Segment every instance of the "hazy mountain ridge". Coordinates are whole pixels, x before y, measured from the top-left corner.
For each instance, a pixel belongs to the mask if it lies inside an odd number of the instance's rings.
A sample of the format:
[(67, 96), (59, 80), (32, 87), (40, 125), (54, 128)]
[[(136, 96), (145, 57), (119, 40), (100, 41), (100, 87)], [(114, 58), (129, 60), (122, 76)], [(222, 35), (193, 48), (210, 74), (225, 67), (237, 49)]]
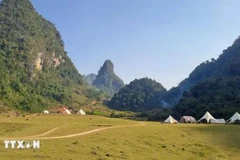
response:
[(97, 75), (93, 73), (87, 75), (83, 75), (83, 76), (88, 83), (91, 84), (92, 84), (95, 79), (96, 79)]

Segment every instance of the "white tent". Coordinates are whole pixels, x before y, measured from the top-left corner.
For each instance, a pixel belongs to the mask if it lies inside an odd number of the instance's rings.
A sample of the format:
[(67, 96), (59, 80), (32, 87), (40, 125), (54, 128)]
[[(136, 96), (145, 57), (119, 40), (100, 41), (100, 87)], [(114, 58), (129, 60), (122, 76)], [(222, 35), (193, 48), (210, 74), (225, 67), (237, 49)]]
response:
[(194, 117), (190, 116), (183, 116), (180, 118), (180, 122), (183, 123), (196, 123), (196, 119)]
[(223, 119), (210, 119), (210, 123), (215, 124), (225, 124), (227, 122)]
[(65, 114), (69, 114), (70, 116), (71, 112), (67, 109), (65, 109)]
[(240, 122), (240, 115), (237, 111), (229, 120), (226, 121), (229, 123), (233, 123), (237, 120), (239, 120)]
[(175, 120), (171, 115), (163, 122), (166, 123), (177, 123), (179, 121)]
[(75, 114), (82, 115), (86, 115), (86, 113), (81, 109)]
[(44, 114), (48, 114), (51, 113), (47, 110), (44, 110), (43, 113)]
[[(217, 123), (217, 120), (207, 111), (202, 118), (197, 121), (198, 122), (203, 122), (201, 121), (206, 120), (206, 123), (210, 123), (212, 121), (216, 121)], [(211, 121), (210, 122), (210, 120), (211, 120)]]

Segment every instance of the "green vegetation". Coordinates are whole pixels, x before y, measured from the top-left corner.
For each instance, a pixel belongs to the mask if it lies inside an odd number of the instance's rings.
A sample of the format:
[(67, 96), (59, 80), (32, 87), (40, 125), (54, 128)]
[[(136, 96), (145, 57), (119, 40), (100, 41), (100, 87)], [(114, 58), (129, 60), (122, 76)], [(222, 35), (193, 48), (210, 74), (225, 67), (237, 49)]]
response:
[[(176, 87), (167, 92), (161, 84), (147, 78), (135, 80), (125, 87), (123, 82), (114, 72), (114, 65), (110, 60), (106, 60), (100, 69), (97, 76), (92, 74), (85, 78), (93, 85), (88, 85), (85, 79), (81, 76), (67, 55), (67, 53), (64, 49), (64, 44), (60, 34), (52, 23), (46, 20), (36, 12), (29, 0), (4, 0), (0, 2), (0, 95), (0, 112), (6, 112), (13, 109), (26, 112), (38, 112), (44, 109), (58, 105), (72, 106), (76, 109), (96, 100), (113, 97), (108, 104), (111, 108), (124, 111), (142, 112), (137, 114), (140, 117), (144, 117), (150, 120), (163, 120), (167, 115), (172, 113), (178, 116), (187, 114), (198, 117), (207, 110), (217, 117), (228, 117), (236, 111), (239, 111), (239, 81), (240, 69), (238, 69), (240, 64), (240, 37), (235, 41), (232, 46), (223, 51), (217, 60), (212, 59), (201, 64), (184, 80)], [(124, 113), (117, 113), (110, 110), (106, 114), (115, 117), (125, 117)], [(89, 110), (91, 114), (106, 115), (105, 112)], [(163, 108), (169, 106), (177, 106), (172, 110)]]
[(164, 121), (168, 116), (172, 114), (172, 108), (155, 108), (157, 109), (153, 109), (148, 111), (143, 111), (135, 115), (136, 120), (137, 119), (139, 119), (142, 120), (140, 119), (151, 121)]
[(137, 79), (133, 81), (128, 85), (127, 85), (123, 88), (117, 93), (116, 93), (108, 104), (111, 108), (119, 110), (123, 110), (128, 111), (126, 110), (138, 112), (141, 111), (151, 110), (155, 108), (161, 108), (162, 106), (161, 98), (163, 94), (167, 91), (166, 90), (161, 84), (155, 81), (148, 78), (143, 78), (141, 79)]
[[(52, 160), (61, 159), (66, 159), (70, 160), (81, 159), (97, 160), (104, 159), (135, 159), (142, 160), (151, 159), (155, 160), (162, 159), (170, 159), (179, 160), (186, 159), (203, 160), (201, 159), (211, 160), (215, 159), (220, 160), (238, 160), (240, 156), (239, 150), (240, 144), (240, 139), (239, 135), (240, 129), (239, 125), (212, 125), (190, 124), (178, 124), (172, 125), (166, 124), (162, 124), (155, 122), (141, 122), (119, 119), (96, 116), (58, 115), (41, 115), (37, 118), (31, 118), (34, 115), (27, 115), (27, 117), (10, 118), (6, 118), (1, 115), (0, 132), (0, 139), (4, 140), (8, 137), (17, 137), (21, 139), (27, 139), (26, 137), (45, 133), (51, 130), (53, 130), (45, 135), (34, 137), (41, 140), (41, 149), (10, 149), (0, 148), (1, 155), (1, 159), (7, 160), (14, 159), (24, 160), (41, 159), (48, 159)], [(52, 139), (39, 139), (43, 137), (48, 138), (59, 136), (63, 136), (80, 133), (96, 129), (103, 129), (107, 129), (83, 135), (66, 138)], [(27, 122), (26, 118), (30, 118)]]
[[(178, 87), (173, 89), (169, 91), (168, 95), (166, 95), (166, 102), (169, 95), (171, 94), (170, 98), (175, 96), (176, 103), (180, 99), (179, 103), (173, 109), (173, 113), (178, 117), (182, 115), (191, 115), (200, 118), (201, 115), (208, 110), (216, 117), (223, 118), (228, 118), (235, 112), (240, 110), (239, 100), (240, 94), (240, 70), (238, 66), (240, 65), (240, 56), (239, 52), (240, 48), (240, 37), (233, 44), (233, 45), (224, 50), (217, 60), (213, 59), (211, 61), (207, 61), (198, 66), (190, 75), (188, 79), (184, 80)], [(180, 96), (183, 92), (183, 97)]]
[(94, 89), (84, 84), (83, 77), (78, 72), (64, 50), (64, 44), (60, 34), (52, 23), (46, 20), (36, 12), (29, 0), (3, 0), (0, 4), (0, 74), (0, 105), (14, 108), (20, 110), (31, 112), (36, 112), (48, 107), (54, 106), (60, 104), (74, 106), (79, 106), (88, 98), (96, 98), (96, 95), (101, 95), (100, 91), (94, 91)]
[(136, 119), (136, 113), (128, 111), (119, 111), (108, 108), (105, 104), (106, 102), (99, 101), (95, 101), (94, 103), (93, 101), (91, 105), (89, 101), (87, 104), (80, 107), (82, 109), (88, 114), (86, 115), (99, 115), (107, 117), (116, 118), (127, 118)]
[(207, 111), (209, 111), (214, 117), (219, 118), (223, 118), (227, 119), (231, 117), (235, 112), (240, 111), (240, 77), (232, 77), (226, 78), (214, 78), (206, 80), (200, 83), (199, 83), (192, 88), (191, 88), (189, 92), (184, 92), (183, 97), (173, 110), (176, 116), (187, 115), (191, 115), (196, 117), (197, 118), (201, 118), (202, 115)]
[(207, 61), (202, 63), (194, 69), (192, 73), (189, 76), (189, 77), (184, 80), (180, 83), (178, 87), (173, 88), (165, 95), (164, 100), (169, 103), (169, 106), (174, 106), (178, 103), (181, 98), (183, 93), (198, 83), (209, 78), (220, 77), (231, 77), (238, 76), (240, 75), (240, 71), (239, 67), (240, 63), (240, 56), (239, 52), (240, 48), (240, 38), (239, 38), (234, 41), (233, 45), (224, 50), (217, 60), (216, 60), (212, 58), (211, 61)]
[[(185, 115), (190, 115), (199, 118), (207, 111), (210, 111), (215, 117), (222, 118), (228, 118), (235, 112), (240, 110), (239, 100), (240, 94), (240, 85), (239, 81), (240, 69), (239, 70), (240, 62), (240, 38), (238, 38), (231, 47), (229, 47), (221, 54), (217, 60), (213, 59), (202, 63), (194, 69), (192, 73), (177, 86), (166, 92), (161, 92), (160, 94), (156, 94), (154, 90), (149, 92), (144, 89), (144, 84), (138, 84), (135, 80), (136, 86), (133, 82), (122, 89), (112, 98), (109, 104), (110, 107), (119, 110), (125, 110), (138, 111), (142, 112), (137, 116), (144, 117), (150, 120), (163, 120), (167, 115), (172, 114), (178, 117)], [(164, 110), (162, 107), (172, 107)]]
[(115, 93), (116, 93), (124, 86), (124, 82), (114, 73), (114, 67), (113, 63), (109, 60), (106, 60), (103, 65), (100, 69), (96, 78), (92, 83), (92, 85), (100, 89), (105, 91), (106, 92), (111, 96)]

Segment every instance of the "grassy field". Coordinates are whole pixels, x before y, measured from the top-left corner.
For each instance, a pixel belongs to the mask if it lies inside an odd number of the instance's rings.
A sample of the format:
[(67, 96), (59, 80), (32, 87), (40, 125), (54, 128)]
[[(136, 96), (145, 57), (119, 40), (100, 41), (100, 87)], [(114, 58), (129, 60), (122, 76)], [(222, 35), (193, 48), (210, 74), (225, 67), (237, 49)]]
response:
[[(0, 143), (0, 160), (13, 160), (18, 159), (31, 160), (35, 159), (70, 160), (108, 160), (119, 159), (142, 160), (163, 160), (167, 159), (180, 160), (194, 160), (198, 159), (215, 160), (239, 160), (240, 155), (239, 151), (240, 147), (240, 125), (213, 125), (191, 124), (163, 124), (155, 122), (143, 122), (120, 119), (109, 118), (98, 116), (55, 115), (41, 115), (35, 119), (33, 115), (28, 115), (27, 117), (7, 118), (1, 115), (0, 124), (0, 139), (3, 143)], [(27, 140), (32, 138), (35, 135), (34, 139), (41, 140), (41, 149), (5, 149), (3, 141), (7, 139)], [(93, 133), (87, 132), (93, 130)], [(26, 120), (28, 118), (31, 120)]]

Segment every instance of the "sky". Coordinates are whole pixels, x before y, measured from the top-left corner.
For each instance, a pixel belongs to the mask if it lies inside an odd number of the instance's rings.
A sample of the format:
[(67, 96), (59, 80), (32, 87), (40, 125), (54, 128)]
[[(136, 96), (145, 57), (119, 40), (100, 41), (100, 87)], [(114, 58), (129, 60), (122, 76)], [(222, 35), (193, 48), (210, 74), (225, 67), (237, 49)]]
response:
[(126, 84), (137, 78), (149, 77), (161, 83), (164, 87), (168, 89), (179, 84), (183, 79), (187, 78), (197, 65), (212, 58), (218, 58), (222, 51), (232, 44), (235, 39), (240, 35), (240, 23), (239, 19), (240, 11), (240, 0), (180, 0), (81, 0), (31, 0), (38, 13), (56, 25), (57, 28), (60, 32), (65, 43), (65, 49), (80, 73), (86, 75), (90, 73), (97, 73), (105, 60), (110, 59), (114, 64), (115, 72)]

